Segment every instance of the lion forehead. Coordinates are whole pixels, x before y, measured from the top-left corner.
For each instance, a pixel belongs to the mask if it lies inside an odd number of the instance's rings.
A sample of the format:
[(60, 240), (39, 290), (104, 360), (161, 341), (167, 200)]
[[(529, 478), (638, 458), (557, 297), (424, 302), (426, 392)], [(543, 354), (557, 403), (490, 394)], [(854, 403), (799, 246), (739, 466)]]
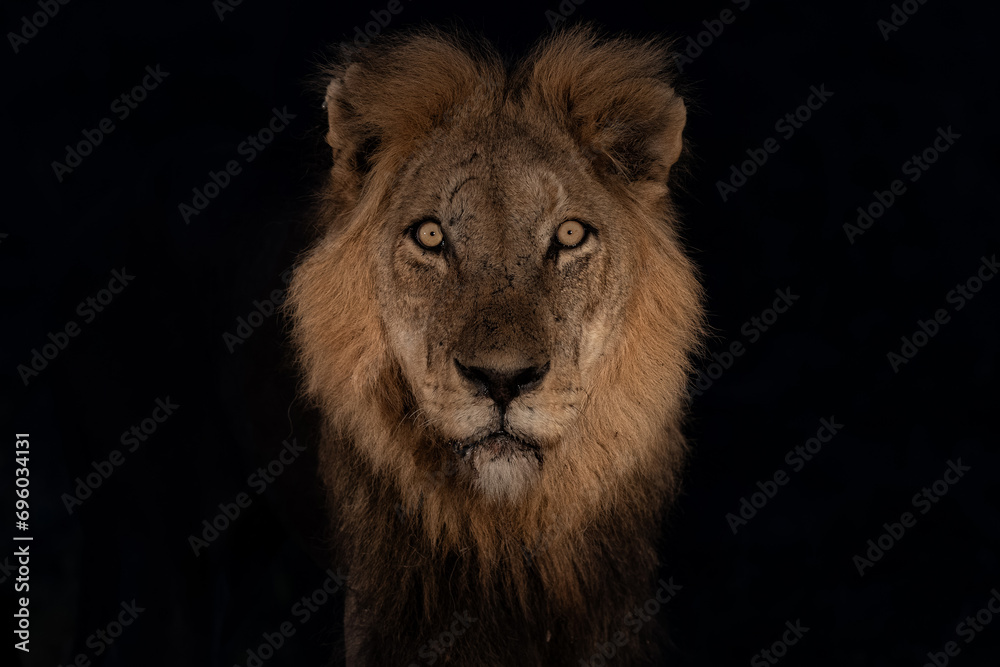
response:
[(588, 175), (581, 165), (549, 143), (504, 132), (492, 132), (484, 136), (455, 131), (452, 136), (432, 142), (416, 154), (403, 170), (389, 194), (394, 214), (401, 218), (400, 225), (426, 218), (439, 220), (454, 244), (482, 247), (498, 260), (506, 253), (524, 254), (545, 244), (558, 224), (567, 218), (600, 219), (607, 226), (617, 220), (606, 198), (601, 197), (598, 184), (589, 182)]

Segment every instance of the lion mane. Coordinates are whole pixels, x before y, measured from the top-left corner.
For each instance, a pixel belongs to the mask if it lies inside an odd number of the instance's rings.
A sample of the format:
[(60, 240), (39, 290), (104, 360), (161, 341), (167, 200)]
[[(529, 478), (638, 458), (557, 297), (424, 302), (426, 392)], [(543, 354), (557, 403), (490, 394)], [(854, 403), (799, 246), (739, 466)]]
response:
[[(332, 164), (315, 218), (320, 235), (296, 268), (287, 306), (306, 395), (321, 415), (320, 472), (327, 493), (336, 561), (349, 571), (344, 623), (348, 665), (578, 665), (613, 640), (620, 666), (655, 659), (655, 622), (630, 623), (630, 614), (653, 595), (658, 564), (656, 544), (665, 512), (677, 493), (686, 447), (681, 430), (691, 355), (700, 343), (703, 300), (694, 267), (682, 251), (670, 186), (671, 168), (681, 154), (685, 107), (674, 87), (667, 47), (661, 41), (602, 35), (587, 26), (551, 34), (520, 62), (507, 66), (487, 42), (430, 28), (386, 38), (361, 51), (344, 54), (324, 71)], [(524, 144), (557, 174), (564, 164), (580, 169), (581, 188), (612, 216), (597, 238), (606, 273), (592, 284), (574, 274), (598, 265), (596, 255), (552, 274), (586, 292), (578, 323), (550, 317), (543, 349), (552, 350), (580, 330), (578, 348), (600, 350), (575, 382), (585, 397), (552, 432), (539, 437), (530, 466), (532, 478), (505, 496), (482, 492), (465, 482), (453, 449), (438, 436), (410, 371), (416, 355), (398, 344), (405, 318), (394, 309), (411, 298), (378, 267), (389, 266), (386, 223), (396, 215), (392, 197), (417, 200), (423, 195), (406, 192), (408, 178), (423, 178), (430, 169), (449, 175), (441, 150), (458, 154), (473, 144), (494, 147), (470, 153), (463, 164), (501, 154), (520, 134), (497, 129), (505, 121), (539, 138)], [(491, 334), (476, 333), (479, 347), (491, 335), (536, 342), (519, 313), (491, 321)], [(572, 178), (564, 185), (533, 185), (508, 197), (571, 197)], [(466, 345), (470, 329), (457, 321), (443, 329), (444, 345)], [(452, 200), (479, 192), (449, 185)], [(536, 312), (531, 297), (512, 290), (529, 313)], [(398, 246), (430, 263), (428, 249)], [(420, 168), (413, 163), (429, 151), (438, 156)], [(488, 297), (463, 295), (464, 302), (483, 304)], [(497, 177), (517, 184), (516, 168)], [(436, 289), (474, 290), (457, 284)], [(444, 370), (427, 381), (443, 382)]]

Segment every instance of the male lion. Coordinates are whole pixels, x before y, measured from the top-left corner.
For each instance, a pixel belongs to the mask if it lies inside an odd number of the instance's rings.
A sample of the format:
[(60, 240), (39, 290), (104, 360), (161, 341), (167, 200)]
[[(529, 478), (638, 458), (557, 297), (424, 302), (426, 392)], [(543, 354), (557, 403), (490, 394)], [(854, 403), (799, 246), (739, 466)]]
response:
[(344, 625), (348, 665), (376, 667), (441, 663), (459, 665), (576, 665), (610, 645), (622, 667), (651, 659), (653, 619), (636, 609), (652, 598), (657, 560), (654, 544), (663, 511), (676, 492), (685, 446), (680, 430), (689, 362), (701, 328), (701, 292), (692, 266), (680, 247), (671, 200), (671, 168), (681, 153), (686, 106), (673, 88), (667, 50), (660, 42), (599, 36), (587, 27), (551, 35), (520, 63), (507, 68), (490, 44), (429, 29), (395, 37), (349, 55), (330, 68), (326, 97), (333, 162), (319, 212), (320, 238), (295, 271), (288, 302), (307, 393), (322, 413), (326, 431), (319, 455), (340, 559), (349, 572)]

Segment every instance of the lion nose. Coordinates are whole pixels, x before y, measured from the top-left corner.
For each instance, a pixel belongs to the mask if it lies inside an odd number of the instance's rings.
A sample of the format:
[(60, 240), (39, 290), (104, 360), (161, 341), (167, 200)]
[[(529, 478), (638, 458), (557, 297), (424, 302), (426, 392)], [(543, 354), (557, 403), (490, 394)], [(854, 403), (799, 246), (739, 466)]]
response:
[(465, 366), (455, 358), (455, 363), (460, 375), (467, 379), (476, 387), (477, 391), (490, 397), (503, 409), (515, 398), (520, 395), (531, 391), (538, 387), (549, 370), (550, 362), (546, 362), (544, 365), (527, 367), (510, 371), (487, 368), (476, 366)]

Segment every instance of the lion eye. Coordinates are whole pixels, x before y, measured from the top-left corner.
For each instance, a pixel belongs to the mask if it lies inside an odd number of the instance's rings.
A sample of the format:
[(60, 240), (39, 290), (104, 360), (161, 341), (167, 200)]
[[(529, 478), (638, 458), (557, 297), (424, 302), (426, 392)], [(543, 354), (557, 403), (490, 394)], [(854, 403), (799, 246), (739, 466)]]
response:
[(586, 235), (586, 229), (581, 223), (574, 220), (570, 220), (562, 223), (558, 228), (556, 234), (557, 241), (564, 247), (574, 247), (580, 244), (584, 239)]
[(429, 249), (438, 248), (442, 243), (444, 239), (442, 230), (440, 224), (434, 221), (426, 221), (416, 226), (414, 232), (414, 236), (420, 245)]

